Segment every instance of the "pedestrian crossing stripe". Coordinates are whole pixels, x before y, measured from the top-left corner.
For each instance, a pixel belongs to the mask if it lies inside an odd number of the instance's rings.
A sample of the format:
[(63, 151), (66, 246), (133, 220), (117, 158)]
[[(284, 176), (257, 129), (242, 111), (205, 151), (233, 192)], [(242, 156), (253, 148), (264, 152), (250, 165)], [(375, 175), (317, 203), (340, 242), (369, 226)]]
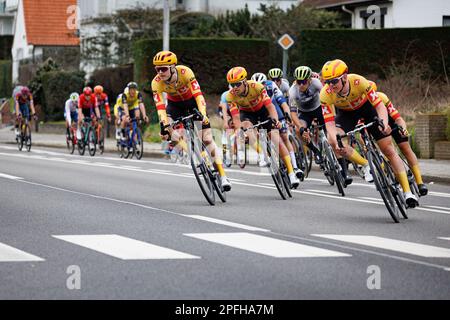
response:
[(184, 234), (184, 235), (198, 239), (220, 244), (243, 250), (277, 258), (295, 258), (318, 257), (348, 257), (352, 255), (343, 253), (305, 245), (269, 237), (242, 232), (243, 233), (198, 233)]
[(429, 258), (450, 258), (450, 249), (428, 245), (380, 237), (375, 236), (353, 235), (344, 235), (322, 234), (311, 234), (314, 236), (361, 245), (367, 246), (414, 255)]
[(111, 256), (124, 260), (137, 260), (160, 259), (199, 259), (200, 257), (163, 247), (141, 241), (114, 234), (107, 234), (105, 235), (53, 235), (53, 237), (62, 240)]
[(16, 262), (37, 261), (45, 261), (45, 260), (41, 258), (23, 251), (7, 245), (2, 243), (0, 243), (0, 262)]

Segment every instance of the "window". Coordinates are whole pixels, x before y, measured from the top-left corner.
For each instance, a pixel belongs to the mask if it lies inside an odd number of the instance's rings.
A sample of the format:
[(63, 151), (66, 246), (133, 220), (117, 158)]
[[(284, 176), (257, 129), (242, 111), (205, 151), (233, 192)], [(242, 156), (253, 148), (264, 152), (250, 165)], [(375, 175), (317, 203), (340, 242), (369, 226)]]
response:
[(443, 26), (450, 26), (450, 16), (443, 16)]
[(0, 1), (0, 13), (4, 13), (6, 8), (6, 1)]
[(387, 8), (380, 8), (379, 15), (380, 13), (379, 21), (379, 25), (375, 27), (373, 24), (376, 20), (377, 18), (375, 15), (378, 13), (372, 11), (368, 12), (367, 10), (363, 11), (360, 12), (360, 17), (362, 18), (363, 22), (363, 27), (364, 29), (377, 28), (384, 28), (385, 26), (385, 16), (387, 13)]

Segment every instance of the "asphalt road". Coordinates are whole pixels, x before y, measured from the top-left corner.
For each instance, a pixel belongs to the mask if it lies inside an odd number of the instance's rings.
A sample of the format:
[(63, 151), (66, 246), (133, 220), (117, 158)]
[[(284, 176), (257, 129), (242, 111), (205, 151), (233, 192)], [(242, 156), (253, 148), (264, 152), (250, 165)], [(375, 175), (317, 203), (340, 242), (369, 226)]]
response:
[(271, 178), (263, 169), (249, 167), (242, 170), (234, 166), (228, 172), (233, 184), (226, 203), (217, 202), (214, 207), (207, 204), (189, 167), (158, 159), (145, 158), (140, 161), (119, 159), (114, 153), (95, 157), (70, 155), (64, 150), (33, 148), (31, 152), (19, 152), (15, 146), (0, 144), (0, 299), (289, 299), (450, 299), (450, 186), (435, 184), (429, 186), (430, 194), (420, 199), (420, 208), (408, 210), (409, 219), (397, 224), (393, 223), (373, 186), (356, 177), (348, 188), (346, 197), (340, 197), (319, 171), (313, 171), (310, 178), (304, 181), (291, 199), (283, 201), (272, 184)]

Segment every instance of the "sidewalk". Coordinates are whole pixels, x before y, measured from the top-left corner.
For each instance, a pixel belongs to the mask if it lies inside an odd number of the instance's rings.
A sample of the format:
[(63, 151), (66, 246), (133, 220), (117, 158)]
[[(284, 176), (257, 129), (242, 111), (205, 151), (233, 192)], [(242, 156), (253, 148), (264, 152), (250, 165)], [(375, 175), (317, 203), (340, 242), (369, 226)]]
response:
[[(431, 182), (437, 182), (450, 184), (450, 160), (419, 159), (420, 166), (424, 181), (428, 183)], [(36, 146), (58, 148), (66, 149), (65, 133), (57, 134), (45, 134), (32, 132), (32, 137), (33, 145)], [(160, 143), (150, 143), (144, 142), (144, 157), (148, 156), (155, 157), (164, 157), (166, 156), (162, 150)], [(15, 144), (13, 128), (11, 127), (8, 127), (0, 129), (0, 143)], [(117, 152), (116, 142), (115, 139), (106, 139), (105, 150), (107, 152)], [(318, 169), (315, 165), (313, 168)]]

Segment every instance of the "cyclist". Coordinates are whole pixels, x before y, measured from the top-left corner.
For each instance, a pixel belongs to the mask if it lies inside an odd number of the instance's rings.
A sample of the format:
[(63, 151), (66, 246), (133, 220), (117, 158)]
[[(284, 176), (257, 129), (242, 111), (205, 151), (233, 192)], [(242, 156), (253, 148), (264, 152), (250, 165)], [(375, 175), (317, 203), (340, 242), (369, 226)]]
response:
[(117, 97), (116, 100), (114, 107), (115, 127), (116, 136), (116, 140), (120, 140), (121, 138), (121, 134), (120, 136), (121, 130), (122, 117), (124, 116), (124, 112), (122, 106), (121, 108), (122, 94), (121, 92)]
[(359, 155), (354, 149), (347, 145), (342, 148), (338, 146), (336, 134), (352, 130), (356, 125), (359, 119), (364, 118), (366, 122), (371, 122), (376, 116), (383, 121), (384, 128), (373, 126), (369, 128), (369, 131), (376, 141), (384, 155), (389, 159), (398, 180), (402, 187), (408, 207), (415, 207), (418, 203), (417, 198), (411, 192), (403, 163), (393, 146), (391, 136), (390, 138), (391, 129), (388, 122), (388, 114), (383, 102), (364, 77), (356, 74), (349, 74), (347, 65), (341, 60), (337, 59), (325, 63), (322, 69), (322, 77), (326, 84), (322, 89), (320, 95), (322, 109), (328, 135), (328, 139), (335, 152), (349, 160), (363, 166), (365, 174), (365, 179), (373, 181), (373, 177), (367, 177), (370, 172), (368, 165), (368, 161)]
[[(281, 128), (276, 109), (263, 85), (252, 80), (247, 80), (247, 71), (242, 67), (234, 67), (227, 72), (227, 81), (232, 87), (226, 97), (227, 102), (230, 106), (230, 110), (235, 128), (248, 128), (260, 121), (264, 121), (270, 119), (274, 122), (277, 129)], [(294, 189), (298, 187), (299, 181), (295, 174), (290, 158), (289, 152), (280, 138), (279, 143), (281, 158), (285, 164), (287, 169), (291, 185)], [(250, 133), (249, 138), (251, 139), (253, 147), (260, 153), (261, 149), (258, 145), (254, 136)], [(272, 126), (272, 122), (262, 127), (270, 132)]]
[[(28, 87), (24, 86), (14, 95), (15, 105), (15, 115), (16, 113), (15, 130), (16, 140), (18, 139), (19, 133), (19, 124), (22, 118), (27, 118), (30, 122), (32, 116), (36, 121), (37, 119), (35, 112), (33, 97)], [(31, 108), (31, 113), (29, 112)]]
[[(389, 116), (389, 124), (393, 131), (391, 135), (394, 140), (407, 160), (413, 174), (417, 183), (420, 195), (423, 196), (427, 195), (428, 191), (427, 186), (423, 182), (419, 165), (417, 158), (411, 147), (409, 143), (408, 133), (406, 129), (406, 123), (398, 111), (388, 97), (383, 92), (379, 92), (376, 83), (372, 81), (369, 81), (372, 87), (378, 94), (387, 108)], [(404, 130), (393, 130), (398, 128), (400, 128)]]
[(74, 92), (70, 94), (70, 98), (65, 102), (64, 117), (66, 121), (66, 134), (69, 139), (70, 135), (70, 128), (72, 125), (72, 123), (76, 125), (78, 121), (78, 111), (77, 113), (78, 106), (79, 94), (75, 92)]
[[(324, 123), (320, 101), (320, 92), (323, 87), (319, 79), (315, 78), (312, 70), (307, 66), (299, 66), (294, 71), (294, 77), (295, 81), (289, 91), (289, 102), (292, 119), (300, 134), (306, 142), (309, 149), (313, 152), (316, 164), (321, 164), (323, 160), (319, 150), (314, 144), (311, 139), (307, 129), (311, 126), (313, 120), (316, 119), (319, 125), (323, 125)], [(351, 177), (344, 173), (347, 185), (351, 183)]]
[[(282, 125), (279, 131), (284, 143), (288, 150), (295, 173), (298, 178), (302, 178), (304, 174), (302, 170), (298, 168), (297, 161), (295, 155), (294, 149), (289, 139), (288, 133), (288, 127), (287, 120), (292, 124), (292, 120), (289, 113), (290, 109), (283, 94), (276, 84), (272, 81), (267, 79), (266, 75), (263, 73), (256, 73), (252, 75), (251, 80), (255, 81), (259, 83), (263, 84), (269, 97), (271, 98), (272, 102), (277, 110), (278, 118)], [(268, 166), (265, 162), (263, 154), (260, 154), (260, 166)]]
[(93, 94), (91, 87), (85, 87), (82, 94), (79, 96), (78, 105), (78, 120), (77, 139), (81, 141), (81, 129), (80, 131), (82, 121), (86, 118), (90, 119), (94, 116), (100, 119), (100, 115), (97, 100), (95, 94)]
[(130, 123), (130, 119), (140, 119), (142, 114), (144, 121), (148, 124), (149, 120), (146, 114), (145, 106), (143, 102), (143, 98), (142, 94), (138, 91), (138, 87), (137, 83), (133, 82), (129, 82), (123, 93), (121, 97), (123, 99), (119, 101), (119, 105), (123, 110), (123, 115), (124, 115), (121, 119), (121, 127), (122, 139), (125, 139), (125, 130), (126, 126)]
[(227, 104), (226, 97), (230, 89), (228, 89), (222, 93), (219, 103), (219, 106), (218, 110), (219, 114), (223, 121), (223, 126), (224, 130), (233, 129), (233, 125), (231, 116), (230, 111), (230, 106)]
[[(170, 121), (194, 113), (194, 109), (198, 109), (202, 115), (202, 123), (201, 138), (211, 153), (220, 176), (223, 189), (226, 191), (231, 191), (231, 184), (224, 171), (221, 153), (213, 140), (212, 131), (206, 111), (206, 103), (199, 84), (193, 72), (189, 67), (182, 65), (177, 65), (178, 61), (176, 56), (173, 52), (167, 51), (160, 51), (154, 56), (153, 61), (157, 74), (152, 81), (153, 98), (155, 102), (160, 122), (163, 126), (168, 125)], [(180, 136), (179, 132), (169, 129), (172, 141), (180, 141)], [(161, 130), (161, 136), (167, 140), (169, 138), (166, 134), (165, 130)], [(167, 93), (167, 107), (164, 101), (163, 93)]]
[(268, 71), (268, 76), (269, 80), (272, 80), (279, 88), (282, 92), (285, 97), (288, 97), (290, 86), (289, 82), (288, 80), (283, 78), (283, 72), (281, 69), (277, 68), (273, 68)]
[(100, 121), (103, 117), (103, 109), (105, 109), (108, 122), (111, 122), (111, 118), (109, 101), (108, 96), (105, 92), (104, 94), (104, 88), (100, 85), (98, 85), (94, 87), (94, 93), (96, 96), (100, 114)]

